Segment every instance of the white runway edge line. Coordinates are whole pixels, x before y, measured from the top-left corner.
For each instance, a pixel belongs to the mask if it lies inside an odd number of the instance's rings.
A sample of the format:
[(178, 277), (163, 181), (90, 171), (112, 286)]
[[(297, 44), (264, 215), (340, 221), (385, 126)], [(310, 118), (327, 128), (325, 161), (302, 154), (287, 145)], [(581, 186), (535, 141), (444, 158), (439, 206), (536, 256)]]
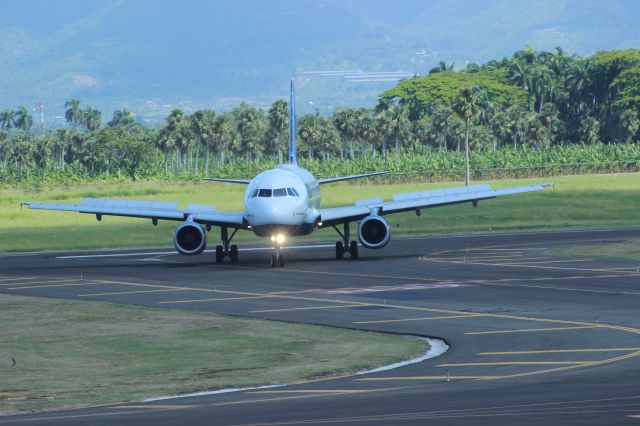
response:
[[(82, 259), (97, 258), (120, 257), (148, 256), (161, 255), (169, 255), (178, 254), (178, 252), (174, 250), (175, 251), (151, 252), (118, 253), (106, 254), (80, 255), (56, 256), (55, 259)], [(324, 248), (335, 247), (335, 244), (317, 244), (315, 245), (306, 245), (286, 246), (282, 248), (283, 250), (294, 249)], [(273, 247), (256, 247), (252, 248), (239, 248), (239, 251), (254, 251), (273, 250)], [(204, 253), (214, 253), (216, 250), (205, 250)]]
[[(443, 341), (439, 339), (429, 338), (420, 338), (428, 343), (429, 349), (424, 355), (408, 360), (395, 363), (356, 373), (358, 375), (370, 374), (390, 370), (417, 363), (439, 356), (448, 350), (449, 346)], [(274, 388), (280, 387), (291, 386), (291, 384), (277, 384), (275, 385), (270, 385), (251, 387), (222, 389), (213, 391), (205, 391), (193, 393), (168, 396), (154, 397), (143, 399), (140, 403), (174, 399), (222, 394), (236, 392)]]

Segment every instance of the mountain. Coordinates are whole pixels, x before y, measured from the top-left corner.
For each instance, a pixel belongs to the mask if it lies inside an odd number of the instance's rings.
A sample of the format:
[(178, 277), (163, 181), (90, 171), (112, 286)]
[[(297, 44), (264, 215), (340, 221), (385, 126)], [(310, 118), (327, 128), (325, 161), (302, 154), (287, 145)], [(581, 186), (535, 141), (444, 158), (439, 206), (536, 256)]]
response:
[[(633, 0), (473, 0), (278, 0), (243, 2), (228, 0), (183, 0), (179, 2), (164, 0), (55, 0), (5, 0), (0, 17), (0, 110), (43, 101), (48, 121), (62, 123), (63, 103), (72, 96), (82, 100), (82, 105), (102, 108), (106, 120), (112, 111), (126, 105), (149, 121), (160, 120), (176, 105), (190, 111), (199, 108), (229, 109), (244, 101), (265, 107), (278, 98), (286, 98), (289, 77), (295, 76), (298, 82), (299, 111), (328, 113), (340, 106), (372, 106), (381, 92), (394, 86), (399, 74), (387, 74), (403, 70), (404, 75), (423, 74), (440, 61), (455, 62), (457, 67), (507, 56), (527, 44), (537, 49), (551, 49), (557, 46), (584, 56), (596, 51), (640, 46), (640, 2)], [(359, 70), (379, 74), (327, 75), (308, 72), (322, 70)]]

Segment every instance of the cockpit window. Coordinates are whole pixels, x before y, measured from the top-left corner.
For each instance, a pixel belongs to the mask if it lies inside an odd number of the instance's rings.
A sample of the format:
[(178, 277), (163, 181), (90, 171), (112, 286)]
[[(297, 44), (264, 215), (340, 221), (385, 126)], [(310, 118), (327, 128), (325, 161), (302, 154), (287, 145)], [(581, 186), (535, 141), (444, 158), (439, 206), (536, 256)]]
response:
[(287, 196), (287, 192), (286, 188), (278, 188), (273, 190), (273, 196), (276, 197), (280, 197)]
[(251, 196), (251, 198), (254, 198), (258, 196), (259, 189), (257, 187), (253, 192)]
[(296, 188), (287, 188), (287, 191), (290, 196), (297, 197), (299, 196), (298, 192), (294, 189)]
[(271, 197), (272, 195), (272, 190), (270, 189), (259, 189), (258, 196), (261, 197)]

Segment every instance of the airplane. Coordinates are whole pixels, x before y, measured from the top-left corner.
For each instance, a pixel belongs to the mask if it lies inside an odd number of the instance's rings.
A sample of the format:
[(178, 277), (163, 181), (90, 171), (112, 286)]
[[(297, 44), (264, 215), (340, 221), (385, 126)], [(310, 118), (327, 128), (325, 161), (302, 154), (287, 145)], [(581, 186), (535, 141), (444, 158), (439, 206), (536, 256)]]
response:
[[(215, 261), (219, 265), (228, 257), (231, 263), (237, 263), (239, 258), (237, 245), (231, 243), (238, 230), (248, 230), (260, 237), (268, 237), (272, 243), (271, 267), (284, 266), (282, 248), (286, 238), (311, 234), (315, 229), (333, 227), (341, 238), (335, 245), (335, 257), (342, 260), (348, 252), (351, 259), (358, 259), (359, 244), (368, 249), (379, 249), (386, 246), (391, 238), (390, 226), (384, 216), (395, 213), (413, 211), (420, 217), (421, 209), (460, 203), (471, 202), (476, 208), (479, 201), (500, 196), (544, 190), (549, 184), (542, 184), (496, 189), (487, 184), (396, 194), (387, 202), (381, 197), (356, 201), (354, 205), (330, 208), (320, 208), (321, 195), (320, 187), (326, 184), (381, 175), (387, 172), (379, 172), (323, 179), (317, 179), (307, 170), (298, 166), (296, 154), (295, 92), (292, 78), (290, 89), (289, 115), (290, 119), (289, 162), (262, 172), (250, 180), (210, 178), (204, 180), (248, 185), (244, 195), (244, 210), (235, 212), (217, 211), (214, 206), (190, 204), (184, 209), (178, 208), (178, 203), (166, 202), (86, 198), (79, 204), (57, 204), (34, 202), (20, 202), (32, 209), (71, 211), (95, 215), (99, 222), (104, 215), (144, 218), (150, 219), (155, 226), (159, 220), (170, 220), (182, 222), (174, 232), (173, 241), (176, 251), (183, 255), (198, 255), (204, 251), (207, 243), (206, 233), (213, 227), (219, 227), (221, 244), (216, 246)], [(350, 225), (357, 221), (357, 241), (352, 239)]]

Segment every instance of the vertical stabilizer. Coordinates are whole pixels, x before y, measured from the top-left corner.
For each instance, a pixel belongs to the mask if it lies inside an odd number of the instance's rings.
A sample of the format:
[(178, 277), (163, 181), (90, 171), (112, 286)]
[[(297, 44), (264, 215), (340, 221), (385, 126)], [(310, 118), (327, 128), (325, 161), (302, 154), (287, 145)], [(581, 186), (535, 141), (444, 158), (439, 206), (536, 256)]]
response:
[(289, 163), (292, 164), (297, 165), (296, 148), (296, 124), (295, 103), (295, 99), (294, 82), (292, 77), (290, 87), (290, 101), (289, 105), (290, 119), (290, 133), (289, 156)]

